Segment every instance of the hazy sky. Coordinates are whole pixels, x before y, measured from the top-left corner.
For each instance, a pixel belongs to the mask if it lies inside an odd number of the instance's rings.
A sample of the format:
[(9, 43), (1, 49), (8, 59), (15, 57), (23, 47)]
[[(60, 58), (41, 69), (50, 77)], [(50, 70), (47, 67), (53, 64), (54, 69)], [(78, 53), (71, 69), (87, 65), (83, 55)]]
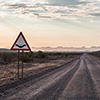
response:
[(20, 31), (22, 31), (30, 44), (30, 46), (64, 46), (68, 47), (75, 46), (73, 47), (86, 46), (100, 46), (100, 0), (0, 0), (0, 47), (3, 48), (3, 47), (10, 48), (13, 43), (18, 35)]

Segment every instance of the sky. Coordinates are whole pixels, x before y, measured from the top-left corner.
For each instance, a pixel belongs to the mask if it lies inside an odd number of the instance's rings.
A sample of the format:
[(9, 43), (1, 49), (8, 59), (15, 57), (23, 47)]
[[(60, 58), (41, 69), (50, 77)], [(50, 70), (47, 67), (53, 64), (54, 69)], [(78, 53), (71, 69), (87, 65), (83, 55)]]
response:
[(75, 47), (88, 46), (86, 47), (95, 46), (100, 46), (100, 0), (0, 0), (0, 48), (10, 48), (14, 42), (20, 32), (21, 31), (22, 31), (27, 40), (31, 47), (44, 47), (48, 46), (53, 47), (61, 46), (66, 47)]

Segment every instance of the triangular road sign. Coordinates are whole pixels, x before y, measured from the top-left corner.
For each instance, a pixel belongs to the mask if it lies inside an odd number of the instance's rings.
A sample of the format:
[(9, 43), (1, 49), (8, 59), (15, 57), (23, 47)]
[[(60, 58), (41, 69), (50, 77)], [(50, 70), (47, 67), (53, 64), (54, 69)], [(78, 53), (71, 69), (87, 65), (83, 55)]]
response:
[(12, 47), (11, 46), (11, 50), (22, 50), (25, 51), (23, 50), (27, 51), (31, 51), (31, 50), (23, 34), (22, 33), (21, 31), (17, 38)]

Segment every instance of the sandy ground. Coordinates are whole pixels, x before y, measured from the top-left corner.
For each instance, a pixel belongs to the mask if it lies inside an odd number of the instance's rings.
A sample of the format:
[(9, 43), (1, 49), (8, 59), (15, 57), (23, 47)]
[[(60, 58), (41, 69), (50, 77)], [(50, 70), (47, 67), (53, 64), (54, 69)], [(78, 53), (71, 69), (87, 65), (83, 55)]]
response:
[(62, 67), (58, 68), (36, 78), (26, 82), (8, 90), (6, 90), (3, 92), (1, 92), (1, 95), (0, 100), (100, 100), (100, 67), (99, 60), (92, 56), (92, 57), (87, 54), (83, 54), (80, 58), (80, 59), (75, 60), (69, 63), (67, 63)]

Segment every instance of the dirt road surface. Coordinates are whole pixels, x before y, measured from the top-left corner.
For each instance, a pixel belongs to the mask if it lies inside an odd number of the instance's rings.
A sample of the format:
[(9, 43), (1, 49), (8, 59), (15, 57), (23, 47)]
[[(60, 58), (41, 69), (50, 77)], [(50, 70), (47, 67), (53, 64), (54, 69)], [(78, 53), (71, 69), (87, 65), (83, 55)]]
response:
[(67, 64), (64, 66), (58, 69), (56, 69), (46, 74), (34, 79), (17, 86), (14, 88), (12, 88), (1, 93), (0, 94), (0, 100), (100, 100), (100, 63), (99, 63), (100, 61), (92, 57), (87, 54), (83, 54), (80, 58), (80, 59), (70, 62), (72, 63)]

